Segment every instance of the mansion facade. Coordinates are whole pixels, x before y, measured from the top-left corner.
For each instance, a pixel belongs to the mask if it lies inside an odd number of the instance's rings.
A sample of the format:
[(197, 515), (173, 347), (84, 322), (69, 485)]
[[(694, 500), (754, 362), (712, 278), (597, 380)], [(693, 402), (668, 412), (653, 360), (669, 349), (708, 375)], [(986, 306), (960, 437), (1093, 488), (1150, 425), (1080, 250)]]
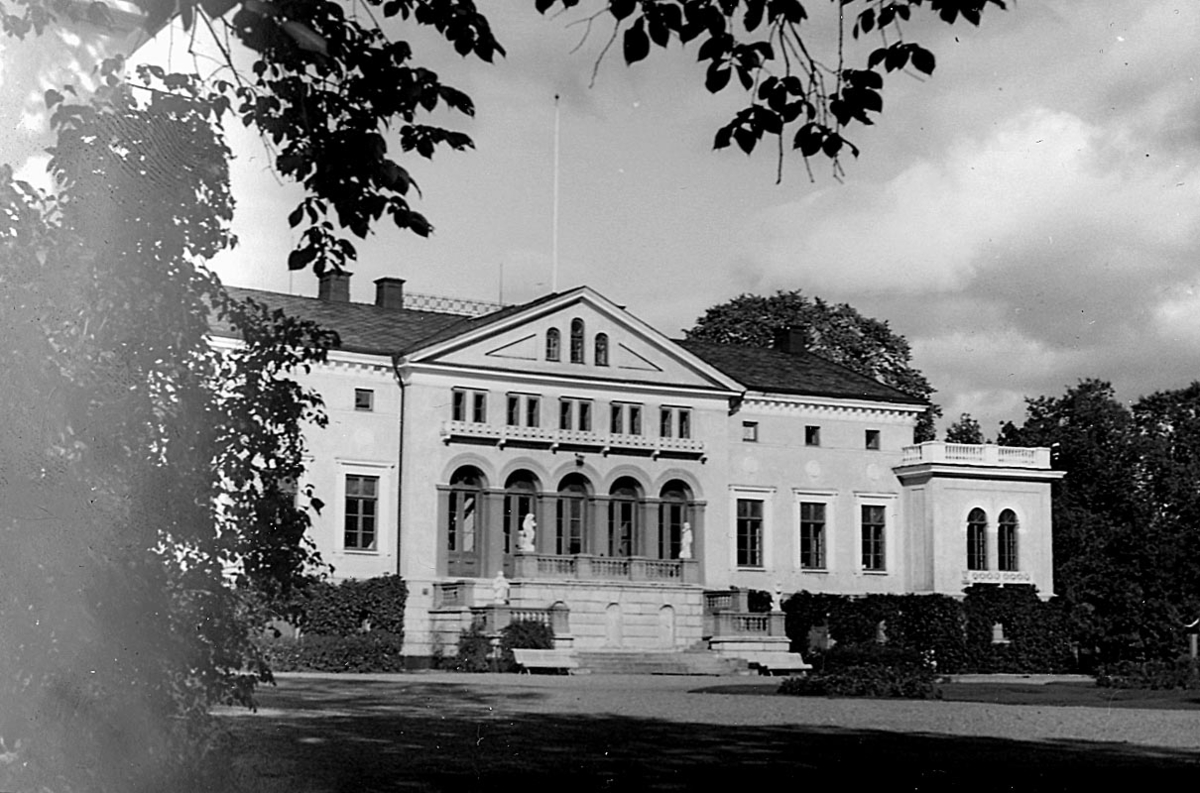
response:
[[(582, 287), (475, 316), (405, 308), (401, 279), (378, 279), (375, 304), (351, 303), (347, 274), (326, 274), (316, 298), (229, 289), (338, 332), (343, 344), (302, 381), (322, 394), (330, 423), (310, 431), (307, 481), (330, 506), (313, 517), (313, 540), (338, 579), (398, 574), (408, 583), (405, 653), (422, 658), (453, 647), (459, 632), (491, 604), (550, 616), (561, 642), (583, 649), (680, 650), (705, 642), (735, 623), (713, 619), (732, 588), (787, 592), (959, 594), (970, 583), (1033, 583), (1044, 597), (1052, 593), (1050, 483), (1056, 478), (1046, 449), (913, 442), (913, 429), (925, 403), (798, 348), (796, 334), (782, 334), (774, 350), (672, 340), (590, 288)], [(237, 344), (217, 328), (214, 344)], [(733, 629), (754, 632), (756, 624), (742, 619)]]

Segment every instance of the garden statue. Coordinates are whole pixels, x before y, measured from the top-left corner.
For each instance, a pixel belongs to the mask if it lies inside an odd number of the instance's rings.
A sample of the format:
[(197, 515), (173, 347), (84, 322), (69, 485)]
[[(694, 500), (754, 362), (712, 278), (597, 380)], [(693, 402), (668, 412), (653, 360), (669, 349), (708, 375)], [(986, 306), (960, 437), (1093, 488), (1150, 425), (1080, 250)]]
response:
[(535, 541), (536, 537), (536, 520), (532, 513), (527, 513), (523, 520), (519, 536), (519, 550), (523, 552), (534, 552), (536, 547)]
[(678, 559), (691, 559), (693, 552), (693, 534), (691, 526), (689, 522), (685, 521), (682, 528), (681, 544)]
[(510, 585), (504, 574), (503, 570), (499, 570), (492, 584), (493, 603), (496, 605), (506, 605), (509, 601), (509, 593)]
[(782, 605), (782, 585), (780, 582), (776, 582), (773, 592), (771, 594), (771, 610), (774, 612), (779, 612), (783, 610)]

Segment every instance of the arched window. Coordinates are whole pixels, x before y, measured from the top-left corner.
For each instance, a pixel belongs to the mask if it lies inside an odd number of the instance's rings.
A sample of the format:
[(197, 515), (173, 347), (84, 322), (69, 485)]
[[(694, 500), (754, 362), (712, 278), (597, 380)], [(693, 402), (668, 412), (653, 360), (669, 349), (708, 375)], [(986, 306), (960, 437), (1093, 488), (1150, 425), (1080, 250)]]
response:
[(982, 509), (976, 508), (970, 511), (967, 523), (967, 566), (969, 570), (987, 570), (987, 519), (986, 514)]
[(638, 519), (642, 500), (640, 485), (631, 477), (622, 477), (615, 482), (610, 492), (608, 523), (608, 555), (615, 557), (628, 557), (637, 554), (639, 542)]
[[(509, 476), (505, 484), (504, 514), (503, 531), (504, 535), (503, 544), (504, 553), (508, 554), (520, 550), (519, 543), (520, 532), (527, 516), (536, 516), (535, 508), (538, 489), (537, 479), (531, 472), (521, 470)], [(535, 522), (534, 530), (536, 538), (537, 528)]]
[(546, 347), (545, 356), (547, 361), (560, 361), (561, 357), (561, 346), (560, 333), (557, 328), (550, 328), (546, 333)]
[(1010, 509), (1005, 509), (1000, 513), (998, 525), (998, 555), (999, 569), (1003, 571), (1015, 571), (1019, 569), (1018, 554), (1018, 521), (1015, 513)]
[(659, 513), (658, 557), (662, 559), (680, 559), (684, 524), (691, 522), (690, 505), (692, 498), (691, 492), (686, 484), (678, 480), (672, 480), (665, 485), (660, 494)]
[(584, 323), (582, 319), (576, 318), (571, 321), (570, 342), (570, 363), (584, 363)]
[(590, 484), (586, 478), (578, 474), (570, 474), (559, 483), (557, 500), (555, 552), (560, 555), (571, 555), (585, 552), (587, 527), (587, 503), (590, 492)]
[(595, 338), (594, 347), (594, 362), (596, 366), (609, 366), (609, 347), (607, 334), (602, 333), (598, 333)]
[(448, 496), (445, 543), (448, 556), (448, 574), (475, 575), (478, 571), (478, 532), (482, 525), (480, 515), (483, 491), (486, 486), (485, 479), (479, 470), (471, 465), (457, 469), (451, 478)]

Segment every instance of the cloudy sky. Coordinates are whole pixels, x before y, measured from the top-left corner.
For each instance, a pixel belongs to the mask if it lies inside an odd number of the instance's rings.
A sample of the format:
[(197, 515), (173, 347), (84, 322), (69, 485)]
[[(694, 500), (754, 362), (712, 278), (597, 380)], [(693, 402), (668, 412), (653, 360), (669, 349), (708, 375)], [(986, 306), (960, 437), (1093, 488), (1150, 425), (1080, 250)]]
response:
[[(739, 106), (740, 95), (707, 95), (694, 51), (675, 44), (630, 69), (611, 54), (588, 87), (605, 32), (598, 30), (573, 54), (583, 29), (568, 16), (541, 18), (528, 2), (483, 2), (509, 57), (491, 65), (461, 59), (427, 34), (413, 37), (417, 57), (476, 100), (478, 118), (452, 122), (475, 138), (476, 150), (406, 163), (424, 192), (418, 207), (437, 227), (429, 241), (386, 229), (361, 245), (354, 298), (370, 301), (375, 277), (405, 277), (410, 291), (517, 302), (551, 289), (555, 94), (560, 99), (559, 289), (587, 283), (671, 336), (690, 326), (705, 308), (740, 294), (793, 289), (852, 305), (907, 337), (948, 418), (971, 411), (991, 435), (1000, 420), (1021, 418), (1024, 396), (1055, 395), (1085, 376), (1111, 380), (1124, 400), (1200, 378), (1200, 104), (1197, 92), (1200, 4), (1190, 0), (1021, 0), (1005, 12), (989, 10), (980, 28), (929, 22), (906, 29), (939, 57), (932, 80), (896, 73), (887, 78), (884, 113), (875, 127), (851, 135), (863, 152), (839, 182), (818, 162), (811, 182), (799, 157), (789, 157), (778, 185), (773, 145), (749, 158), (736, 150), (712, 151), (712, 134)], [(233, 173), (241, 246), (214, 264), (227, 283), (313, 294), (312, 274), (288, 275), (284, 258), (297, 237), (284, 221), (299, 194), (277, 183), (258, 142), (232, 130), (237, 158)], [(147, 57), (187, 56), (178, 37), (146, 48)]]

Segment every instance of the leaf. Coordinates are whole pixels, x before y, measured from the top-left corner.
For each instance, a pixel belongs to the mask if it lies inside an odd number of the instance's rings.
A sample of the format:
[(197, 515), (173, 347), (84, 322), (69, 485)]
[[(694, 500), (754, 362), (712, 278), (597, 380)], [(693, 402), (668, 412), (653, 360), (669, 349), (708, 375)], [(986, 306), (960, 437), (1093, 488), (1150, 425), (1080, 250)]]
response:
[(649, 19), (648, 31), (651, 39), (658, 46), (664, 48), (668, 46), (670, 38), (670, 30), (662, 14), (657, 14)]
[(726, 87), (730, 81), (731, 73), (731, 69), (727, 66), (723, 66), (717, 62), (713, 62), (707, 71), (705, 84), (707, 89), (712, 93), (717, 93)]
[(288, 219), (289, 226), (293, 228), (299, 225), (303, 218), (304, 210), (304, 205), (303, 203), (299, 205), (289, 214)]
[(798, 130), (793, 142), (793, 147), (799, 149), (802, 156), (806, 158), (813, 156), (820, 151), (822, 143), (822, 133), (819, 127), (814, 123), (809, 122)]
[(64, 96), (58, 91), (52, 88), (45, 91), (44, 98), (45, 104), (48, 109), (52, 108), (56, 105), (64, 101)]
[(868, 8), (859, 15), (859, 24), (863, 33), (868, 33), (874, 28), (875, 20), (875, 12), (873, 8)]
[(611, 0), (609, 7), (610, 12), (616, 20), (620, 21), (632, 14), (636, 6), (636, 0)]
[(872, 69), (877, 65), (885, 61), (889, 49), (881, 47), (876, 49), (869, 55), (867, 63), (868, 69)]
[(304, 270), (316, 255), (316, 252), (311, 246), (294, 250), (288, 255), (288, 269), (291, 271)]
[(749, 129), (742, 127), (738, 127), (734, 132), (733, 136), (739, 147), (747, 154), (751, 154), (758, 140), (758, 136)]
[(935, 55), (930, 51), (914, 45), (911, 60), (913, 67), (924, 74), (931, 75), (935, 67)]
[(650, 42), (645, 30), (644, 18), (639, 18), (625, 33), (623, 45), (625, 59), (627, 64), (631, 65), (643, 59), (649, 54)]
[(714, 149), (718, 150), (726, 148), (730, 145), (733, 131), (733, 125), (729, 124), (720, 128), (717, 132), (714, 139)]

